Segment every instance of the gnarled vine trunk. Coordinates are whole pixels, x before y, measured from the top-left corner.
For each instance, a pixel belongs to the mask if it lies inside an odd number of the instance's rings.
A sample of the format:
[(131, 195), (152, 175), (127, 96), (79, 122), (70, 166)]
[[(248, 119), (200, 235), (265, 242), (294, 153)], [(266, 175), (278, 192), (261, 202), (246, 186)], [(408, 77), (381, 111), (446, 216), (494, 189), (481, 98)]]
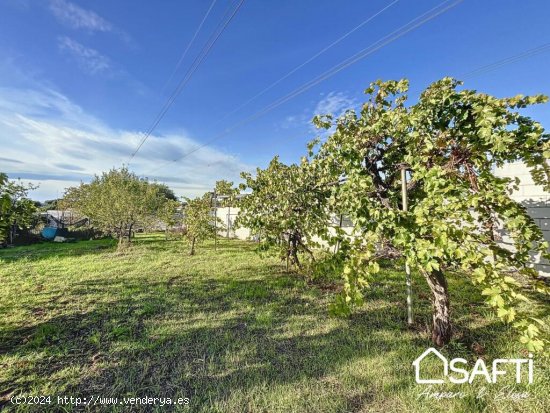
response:
[(190, 255), (195, 255), (195, 249), (196, 237), (193, 237), (192, 240), (191, 246)]
[(129, 244), (131, 241), (133, 225), (135, 224), (131, 223), (133, 224), (130, 224), (128, 229), (127, 240)]
[(291, 238), (289, 235), (287, 243), (286, 258), (286, 270), (288, 273), (289, 269), (290, 265), (289, 266), (290, 261), (291, 247)]
[(293, 263), (299, 268), (301, 268), (301, 264), (298, 257), (298, 234), (294, 231), (290, 236), (290, 254), (292, 258)]
[(117, 249), (118, 251), (122, 250), (126, 247), (125, 236), (124, 238), (124, 233), (121, 229), (118, 236), (118, 240)]
[(432, 340), (435, 345), (440, 347), (448, 343), (452, 336), (452, 328), (450, 318), (450, 301), (448, 291), (448, 286), (446, 278), (442, 271), (438, 270), (433, 270), (431, 273), (423, 273), (432, 292), (433, 312)]

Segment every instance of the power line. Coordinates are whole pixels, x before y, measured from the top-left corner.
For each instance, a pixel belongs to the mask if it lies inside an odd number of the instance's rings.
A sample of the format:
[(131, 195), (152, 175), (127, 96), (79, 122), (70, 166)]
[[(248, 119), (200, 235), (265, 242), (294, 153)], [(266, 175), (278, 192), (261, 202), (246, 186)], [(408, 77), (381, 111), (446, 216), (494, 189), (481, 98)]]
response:
[(506, 65), (514, 63), (519, 61), (545, 52), (550, 51), (550, 43), (546, 43), (534, 48), (533, 48), (512, 56), (502, 59), (498, 61), (478, 68), (464, 74), (459, 77), (465, 79), (481, 75)]
[(188, 43), (180, 58), (177, 63), (175, 68), (166, 82), (162, 89), (164, 91), (169, 85), (171, 81), (177, 72), (185, 58), (192, 45), (193, 45), (196, 38), (201, 30), (211, 11), (216, 3), (217, 0), (213, 0), (210, 5), (191, 39)]
[[(512, 64), (531, 57), (550, 51), (550, 42), (549, 42), (528, 50), (523, 51), (515, 55), (510, 56), (486, 65), (481, 66), (467, 72), (463, 72), (455, 77), (459, 80), (467, 80), (487, 73), (500, 68), (509, 64)], [(415, 95), (422, 92), (425, 89), (416, 88), (406, 92), (410, 96)]]
[(312, 87), (334, 75), (344, 69), (376, 51), (423, 24), (455, 6), (464, 0), (457, 0), (445, 7), (441, 8), (444, 4), (449, 3), (450, 0), (448, 0), (422, 14), (388, 35), (385, 36), (376, 42), (330, 69), (319, 76), (296, 89), (292, 92), (277, 100), (261, 110), (230, 127), (217, 136), (185, 154), (183, 156), (168, 162), (149, 172), (151, 173), (161, 169), (171, 163), (176, 162), (185, 158), (225, 136), (234, 130), (260, 117), (291, 99), (306, 91)]
[[(445, 7), (435, 12), (434, 11), (451, 0), (448, 0), (431, 9), (378, 41), (337, 65), (283, 97), (274, 102), (250, 117), (245, 121), (253, 120), (261, 116), (301, 94), (325, 80), (377, 51), (413, 30), (417, 28), (451, 8), (464, 0), (457, 0)], [(242, 125), (244, 121), (231, 127), (225, 131), (231, 131)]]
[(189, 69), (165, 104), (162, 108), (150, 127), (147, 131), (136, 149), (132, 154), (127, 164), (129, 164), (157, 126), (165, 115), (191, 77), (207, 56), (214, 45), (242, 5), (245, 0), (241, 0), (231, 15), (227, 18), (229, 8), (226, 12), (222, 21), (218, 26), (215, 32), (211, 35), (209, 39), (193, 62)]
[(314, 79), (307, 82), (293, 91), (273, 102), (259, 111), (235, 124), (205, 143), (190, 151), (178, 158), (168, 162), (148, 172), (151, 173), (158, 171), (171, 163), (179, 161), (187, 157), (217, 140), (225, 136), (236, 129), (258, 118), (295, 97), (301, 94), (323, 81), (333, 76), (339, 72), (389, 44), (413, 30), (433, 19), (446, 11), (462, 2), (464, 0), (447, 0), (437, 6), (422, 14), (396, 30), (380, 39), (366, 48), (328, 70)]
[(394, 1), (380, 10), (340, 37), (308, 59), (271, 84), (261, 91), (219, 119), (218, 124), (223, 120), (242, 109), (255, 100), (289, 77), (300, 69), (308, 64), (348, 37), (371, 21), (398, 2), (400, 0), (394, 0)]
[(217, 30), (211, 35), (209, 40), (195, 59), (193, 63), (172, 94), (168, 99), (147, 131), (137, 147), (128, 160), (128, 164), (130, 163), (165, 115), (176, 99), (202, 62), (204, 61), (221, 35), (238, 12), (245, 0), (240, 0), (239, 2), (230, 15), (224, 20), (222, 24), (218, 26)]
[[(517, 54), (483, 66), (477, 68), (458, 76), (458, 80), (467, 79), (490, 72), (508, 64), (512, 64), (527, 58), (550, 51), (550, 42), (522, 52)], [(415, 89), (412, 91), (410, 90), (406, 93), (409, 95), (414, 95), (423, 91), (420, 89)], [(211, 164), (206, 166), (209, 167), (213, 165)]]

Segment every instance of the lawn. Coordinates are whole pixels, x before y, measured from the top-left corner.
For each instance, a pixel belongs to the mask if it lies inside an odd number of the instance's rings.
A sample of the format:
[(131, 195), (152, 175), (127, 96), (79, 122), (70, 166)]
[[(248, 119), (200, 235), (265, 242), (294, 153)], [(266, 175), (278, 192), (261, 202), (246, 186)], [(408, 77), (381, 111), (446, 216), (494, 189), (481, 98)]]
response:
[[(0, 250), (0, 405), (8, 411), (80, 411), (84, 408), (71, 405), (11, 405), (8, 399), (16, 394), (86, 397), (189, 397), (188, 406), (86, 406), (87, 411), (292, 412), (550, 412), (549, 355), (535, 355), (535, 382), (529, 386), (519, 384), (515, 390), (528, 392), (528, 399), (513, 401), (498, 395), (505, 384), (514, 384), (510, 374), (499, 384), (438, 385), (434, 390), (463, 391), (465, 397), (439, 400), (418, 396), (427, 386), (415, 384), (412, 361), (431, 345), (428, 332), (430, 309), (428, 290), (422, 279), (414, 276), (416, 324), (411, 330), (406, 327), (403, 273), (397, 266), (387, 263), (367, 294), (367, 304), (348, 319), (332, 318), (326, 310), (339, 283), (309, 280), (286, 270), (276, 258), (258, 256), (253, 243), (221, 239), (216, 251), (212, 243), (199, 246), (196, 256), (187, 256), (188, 247), (179, 241), (164, 241), (161, 236), (151, 235), (139, 237), (131, 248), (118, 254), (112, 241), (104, 240), (62, 244), (50, 243)], [(450, 277), (455, 338), (442, 352), (450, 357), (463, 357), (472, 362), (479, 358), (516, 358), (526, 356), (512, 330), (496, 320), (482, 303), (480, 295), (458, 276)], [(532, 304), (533, 313), (548, 321), (548, 303), (539, 298)], [(488, 393), (483, 397), (475, 398), (483, 385)], [(435, 364), (427, 364), (426, 371), (437, 371)]]

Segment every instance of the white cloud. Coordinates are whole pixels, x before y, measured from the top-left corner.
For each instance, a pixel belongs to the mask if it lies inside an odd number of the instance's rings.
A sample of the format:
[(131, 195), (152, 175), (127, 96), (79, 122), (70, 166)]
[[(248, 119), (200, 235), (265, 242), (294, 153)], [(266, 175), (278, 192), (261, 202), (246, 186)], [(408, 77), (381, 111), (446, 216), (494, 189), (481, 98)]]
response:
[[(90, 180), (93, 175), (114, 167), (119, 167), (128, 160), (129, 156), (136, 147), (142, 136), (139, 132), (113, 129), (86, 113), (65, 96), (50, 89), (20, 89), (0, 87), (0, 145), (2, 152), (0, 159), (0, 171), (8, 173), (11, 178), (19, 177), (41, 186), (32, 196), (41, 200), (62, 195), (65, 188)], [(205, 147), (179, 162), (173, 162), (148, 177), (165, 182), (180, 195), (197, 196), (211, 189), (217, 179), (238, 180), (240, 171), (252, 169), (235, 157), (212, 148)], [(201, 144), (182, 132), (162, 136), (152, 135), (131, 164), (131, 169), (140, 174), (156, 170), (159, 166), (188, 153)]]
[(77, 30), (84, 30), (90, 33), (98, 32), (111, 33), (119, 37), (130, 48), (135, 49), (137, 46), (131, 36), (127, 33), (114, 25), (93, 11), (85, 9), (77, 5), (66, 0), (50, 0), (49, 5), (49, 9), (56, 19), (64, 25)]
[(75, 58), (81, 68), (85, 71), (91, 74), (95, 74), (107, 71), (111, 66), (110, 60), (105, 56), (98, 52), (97, 50), (89, 48), (66, 36), (62, 36), (58, 38), (58, 46), (61, 51), (69, 53), (73, 58)]
[(331, 92), (318, 102), (314, 110), (314, 115), (318, 115), (331, 114), (337, 117), (341, 115), (345, 111), (353, 108), (357, 105), (357, 101), (341, 92)]
[(318, 101), (313, 110), (309, 107), (299, 114), (293, 114), (288, 116), (277, 125), (282, 129), (288, 129), (302, 127), (307, 127), (310, 133), (326, 136), (335, 130), (333, 128), (328, 131), (320, 132), (312, 123), (313, 116), (331, 114), (336, 118), (343, 114), (347, 109), (357, 109), (359, 105), (358, 101), (342, 92), (331, 92), (327, 94), (321, 94), (322, 98)]
[(108, 32), (113, 30), (112, 24), (94, 12), (93, 11), (84, 9), (66, 0), (51, 0), (49, 6), (50, 9), (54, 16), (62, 23), (76, 29), (84, 29), (92, 31)]
[(309, 118), (305, 114), (302, 114), (298, 115), (291, 115), (286, 117), (279, 125), (282, 129), (290, 129), (298, 127), (302, 127), (306, 124), (309, 123)]
[(334, 126), (327, 130), (319, 129), (310, 122), (314, 115), (325, 115), (329, 114), (334, 116), (336, 118), (344, 114), (344, 112), (350, 109), (357, 109), (359, 102), (355, 99), (342, 92), (331, 92), (326, 95), (322, 94), (323, 98), (316, 105), (308, 121), (311, 132), (324, 139), (331, 135), (335, 130)]

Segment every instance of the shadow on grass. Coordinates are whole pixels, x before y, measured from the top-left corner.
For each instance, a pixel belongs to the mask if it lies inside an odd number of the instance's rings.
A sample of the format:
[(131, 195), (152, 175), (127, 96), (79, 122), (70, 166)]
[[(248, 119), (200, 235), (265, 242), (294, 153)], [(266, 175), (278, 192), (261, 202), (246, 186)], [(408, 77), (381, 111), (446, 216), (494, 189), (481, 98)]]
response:
[[(351, 360), (372, 356), (371, 349), (390, 349), (396, 346), (396, 341), (382, 338), (372, 338), (372, 333), (384, 329), (378, 321), (389, 316), (372, 312), (354, 320), (358, 325), (349, 324), (323, 333), (308, 334), (303, 332), (280, 338), (289, 313), (288, 306), (279, 307), (274, 318), (267, 325), (247, 315), (225, 319), (215, 327), (186, 325), (164, 333), (148, 332), (148, 316), (142, 313), (143, 307), (155, 306), (154, 319), (161, 319), (169, 313), (165, 300), (146, 302), (139, 308), (133, 300), (122, 300), (113, 308), (57, 317), (28, 328), (3, 330), (12, 340), (2, 342), (1, 347), (6, 356), (16, 358), (17, 370), (13, 381), (3, 384), (4, 397), (16, 392), (26, 392), (50, 382), (57, 382), (65, 387), (67, 393), (83, 397), (101, 394), (106, 396), (135, 395), (148, 395), (154, 397), (191, 397), (191, 411), (209, 411), (211, 404), (225, 404), (234, 393), (245, 394), (256, 387), (298, 383), (305, 379), (320, 379), (334, 372)], [(403, 378), (393, 384), (396, 388), (408, 386), (411, 380)], [(73, 377), (65, 370), (70, 368), (83, 373)], [(25, 358), (36, 359), (35, 363), (24, 363)], [(220, 310), (224, 310), (225, 304), (220, 302)], [(148, 411), (137, 407), (134, 411)], [(356, 398), (349, 403), (358, 404)]]
[[(326, 300), (319, 300), (302, 289), (304, 281), (285, 274), (273, 275), (273, 268), (260, 270), (253, 279), (241, 278), (218, 280), (178, 276), (167, 280), (131, 281), (108, 286), (113, 303), (98, 305), (86, 312), (61, 315), (30, 326), (0, 325), (0, 352), (10, 360), (11, 380), (2, 385), (1, 405), (12, 392), (26, 392), (51, 383), (69, 394), (114, 396), (129, 395), (160, 397), (191, 397), (191, 411), (211, 411), (212, 406), (230, 406), (235, 395), (243, 399), (257, 388), (273, 388), (278, 385), (298, 386), (310, 379), (322, 381), (355, 360), (380, 357), (404, 366), (403, 351), (418, 354), (432, 344), (420, 335), (407, 335), (404, 307), (401, 302), (402, 286), (397, 277), (384, 286), (374, 287), (367, 296), (367, 308), (346, 320), (338, 320), (325, 329)], [(365, 390), (342, 398), (341, 411), (356, 411), (371, 401), (377, 373), (372, 372), (362, 382)], [(74, 299), (106, 292), (105, 280), (89, 280), (74, 284), (70, 292)], [(394, 374), (387, 390), (396, 392), (414, 385), (407, 357), (403, 374)], [(468, 331), (474, 341), (486, 336), (489, 329), (496, 336), (504, 331), (500, 323), (491, 323), (479, 331)], [(417, 320), (430, 319), (430, 305), (417, 297)], [(143, 406), (136, 406), (135, 411), (149, 411)], [(386, 303), (369, 309), (380, 300)]]
[[(244, 262), (231, 276), (201, 277), (182, 272), (169, 278), (140, 276), (108, 280), (101, 278), (74, 282), (64, 291), (68, 299), (90, 303), (92, 297), (107, 297), (110, 301), (89, 305), (84, 312), (75, 311), (42, 319), (32, 325), (12, 325), (0, 320), (0, 352), (5, 360), (2, 368), (9, 372), (7, 382), (1, 384), (0, 409), (14, 392), (30, 392), (45, 388), (61, 389), (66, 394), (85, 396), (97, 395), (119, 397), (126, 395), (157, 397), (190, 397), (190, 411), (239, 411), (254, 410), (244, 404), (266, 392), (303, 386), (305, 382), (323, 383), (357, 360), (375, 360), (374, 367), (398, 370), (383, 374), (376, 370), (364, 372), (364, 377), (356, 379), (356, 394), (335, 394), (340, 397), (338, 411), (359, 411), (380, 394), (378, 377), (384, 377), (384, 392), (395, 393), (415, 385), (410, 362), (430, 345), (426, 331), (431, 323), (431, 306), (425, 281), (415, 276), (415, 331), (408, 331), (405, 321), (405, 294), (402, 274), (398, 270), (387, 272), (385, 280), (375, 280), (367, 293), (365, 307), (346, 320), (332, 320), (326, 315), (330, 294), (311, 286), (307, 287), (304, 279), (285, 273), (276, 265), (255, 266)], [(494, 320), (477, 323), (479, 291), (461, 284), (452, 298), (457, 340), (443, 352), (472, 359), (471, 347), (476, 343), (493, 348), (500, 348), (510, 336), (508, 327)], [(225, 239), (218, 246), (219, 256), (255, 250), (254, 243), (233, 244)], [(160, 247), (158, 242), (139, 239), (135, 246), (151, 252)], [(135, 406), (134, 411), (150, 411), (150, 406)], [(200, 246), (207, 251), (212, 252), (213, 243)]]

